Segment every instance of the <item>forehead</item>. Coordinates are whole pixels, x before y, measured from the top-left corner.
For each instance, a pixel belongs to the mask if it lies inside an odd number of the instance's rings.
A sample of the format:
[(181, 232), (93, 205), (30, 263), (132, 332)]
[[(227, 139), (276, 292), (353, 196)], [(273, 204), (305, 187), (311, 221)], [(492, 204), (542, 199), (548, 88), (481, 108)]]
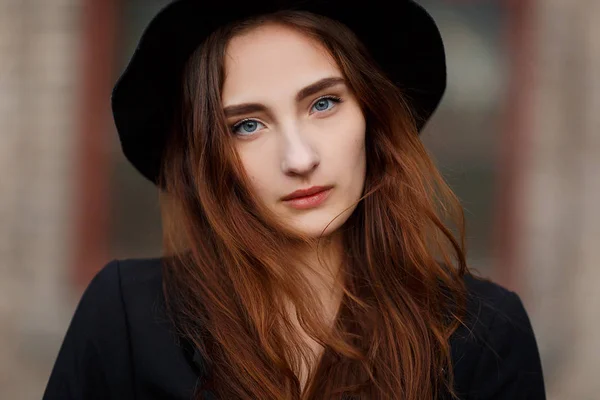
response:
[(273, 24), (265, 24), (239, 36), (232, 38), (226, 47), (225, 66), (225, 81), (222, 95), (224, 99), (229, 99), (233, 102), (249, 100), (251, 95), (254, 100), (258, 94), (273, 95), (287, 93), (295, 96), (297, 90), (324, 77), (331, 76), (343, 76), (334, 60), (325, 47), (317, 41), (303, 33), (289, 27)]

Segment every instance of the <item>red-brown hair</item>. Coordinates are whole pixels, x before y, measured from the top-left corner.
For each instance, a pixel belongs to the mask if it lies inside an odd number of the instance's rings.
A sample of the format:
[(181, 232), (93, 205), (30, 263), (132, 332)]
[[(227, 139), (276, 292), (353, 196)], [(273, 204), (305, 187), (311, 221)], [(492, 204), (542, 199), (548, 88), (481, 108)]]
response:
[[(220, 399), (339, 399), (343, 391), (356, 393), (354, 398), (419, 400), (436, 398), (441, 391), (452, 392), (453, 382), (449, 337), (462, 321), (466, 297), (463, 275), (467, 272), (464, 243), (464, 216), (459, 203), (440, 175), (419, 138), (409, 104), (398, 88), (383, 74), (350, 30), (337, 22), (310, 13), (289, 11), (258, 17), (218, 29), (192, 54), (182, 78), (181, 97), (160, 180), (165, 253), (174, 257), (165, 258), (163, 287), (168, 311), (179, 334), (193, 343), (203, 356), (211, 375), (204, 383)], [(236, 153), (223, 111), (220, 95), (224, 79), (224, 51), (230, 39), (264, 23), (278, 23), (299, 30), (323, 44), (338, 64), (366, 117), (367, 167), (364, 192), (351, 216), (340, 229), (345, 251), (339, 282), (344, 294), (333, 330), (319, 319), (319, 304), (296, 264), (290, 264), (290, 251), (319, 244), (318, 240), (290, 232), (256, 199)], [(306, 351), (284, 308), (284, 296), (295, 305), (302, 327), (326, 348), (321, 361), (301, 395), (297, 370)]]

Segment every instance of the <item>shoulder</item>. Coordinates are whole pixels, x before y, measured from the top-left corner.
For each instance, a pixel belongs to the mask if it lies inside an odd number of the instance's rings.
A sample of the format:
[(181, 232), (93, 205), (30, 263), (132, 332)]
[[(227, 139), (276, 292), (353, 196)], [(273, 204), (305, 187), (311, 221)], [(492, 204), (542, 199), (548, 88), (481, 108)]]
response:
[(143, 258), (115, 259), (109, 262), (98, 271), (90, 283), (87, 290), (100, 286), (120, 286), (129, 288), (150, 283), (156, 283), (161, 281), (161, 269), (164, 258), (156, 257), (154, 258)]
[(120, 336), (124, 337), (132, 335), (132, 330), (137, 331), (139, 327), (143, 327), (156, 322), (158, 316), (162, 315), (163, 298), (162, 293), (162, 270), (163, 258), (114, 259), (99, 270), (86, 289), (80, 301), (76, 314), (90, 315), (86, 318), (94, 322), (89, 326), (100, 325), (108, 328), (94, 333), (98, 335), (114, 337)]
[(451, 338), (451, 344), (457, 390), (473, 399), (516, 399), (520, 398), (537, 399), (545, 399), (541, 362), (534, 332), (527, 313), (519, 295), (489, 280), (469, 274), (464, 277), (467, 293), (467, 312), (462, 325)]
[[(132, 398), (133, 392), (130, 377), (131, 366), (129, 334), (130, 325), (127, 315), (124, 287), (143, 287), (137, 283), (147, 280), (155, 282), (158, 263), (154, 260), (121, 261), (113, 260), (99, 270), (86, 288), (79, 301), (66, 332), (53, 367), (43, 396), (44, 400), (59, 399), (93, 399), (110, 398), (112, 394), (118, 393), (124, 398)], [(137, 264), (141, 268), (133, 268)]]
[[(162, 283), (162, 266), (165, 258), (135, 258), (115, 260), (112, 262), (117, 271), (118, 279), (121, 293), (124, 298), (125, 304), (134, 297), (146, 295), (151, 296), (156, 296), (161, 291)], [(111, 269), (110, 264), (98, 273), (99, 275), (105, 272), (104, 269)]]
[(527, 313), (520, 297), (516, 292), (509, 290), (493, 281), (470, 274), (464, 277), (467, 293), (467, 313), (465, 317), (465, 322), (467, 326), (463, 326), (469, 335), (480, 334), (479, 340), (491, 339), (503, 333), (510, 333), (514, 336), (524, 339), (529, 338), (535, 340), (533, 330)]
[(154, 295), (160, 290), (162, 279), (161, 269), (163, 258), (137, 258), (135, 259), (115, 259), (109, 262), (98, 271), (85, 290), (83, 294), (78, 307), (90, 311), (97, 308), (124, 308), (130, 298), (145, 294)]
[(116, 320), (108, 315), (122, 314), (128, 305), (130, 299), (139, 298), (148, 301), (151, 296), (156, 296), (160, 291), (162, 279), (161, 274), (162, 258), (157, 258), (112, 260), (98, 270), (82, 294), (75, 312), (74, 319), (79, 320), (84, 320), (90, 328), (98, 324), (111, 324)]
[(136, 259), (115, 259), (109, 262), (97, 271), (85, 290), (81, 300), (93, 303), (102, 302), (102, 298), (107, 300), (111, 298), (120, 297), (123, 288), (136, 290), (150, 283), (160, 283), (161, 279), (161, 272), (162, 258), (138, 258)]
[[(80, 299), (67, 330), (50, 376), (44, 395), (44, 400), (57, 399), (92, 399), (109, 398), (115, 394), (119, 398), (133, 398), (132, 373), (136, 355), (136, 349), (142, 349), (141, 353), (146, 353), (152, 344), (160, 343), (168, 349), (171, 342), (169, 334), (157, 320), (160, 314), (156, 312), (161, 299), (161, 282), (162, 258), (156, 258), (114, 260), (101, 267), (89, 284)], [(143, 340), (147, 340), (151, 345), (145, 348)]]
[(69, 330), (73, 337), (94, 341), (97, 345), (124, 335), (115, 335), (115, 333), (128, 330), (129, 324), (127, 312), (131, 298), (147, 302), (155, 298), (160, 292), (162, 258), (149, 258), (145, 259), (111, 260), (97, 272), (84, 291), (80, 299), (70, 324)]

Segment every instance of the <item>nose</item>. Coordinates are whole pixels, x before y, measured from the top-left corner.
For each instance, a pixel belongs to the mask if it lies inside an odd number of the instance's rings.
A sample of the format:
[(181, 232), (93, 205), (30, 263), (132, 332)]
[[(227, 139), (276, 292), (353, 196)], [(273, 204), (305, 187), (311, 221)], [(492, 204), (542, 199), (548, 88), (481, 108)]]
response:
[(284, 146), (281, 167), (282, 171), (287, 175), (306, 175), (313, 171), (319, 164), (320, 160), (317, 151), (309, 142), (306, 137), (303, 137), (297, 129), (284, 134)]

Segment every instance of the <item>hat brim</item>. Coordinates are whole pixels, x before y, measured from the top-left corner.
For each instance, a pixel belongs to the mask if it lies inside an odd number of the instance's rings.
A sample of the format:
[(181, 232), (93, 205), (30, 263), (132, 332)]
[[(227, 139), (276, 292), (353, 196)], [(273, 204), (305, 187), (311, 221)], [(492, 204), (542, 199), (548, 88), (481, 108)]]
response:
[(339, 0), (280, 1), (228, 2), (208, 2), (197, 0), (178, 0), (163, 8), (147, 26), (127, 67), (113, 88), (111, 106), (122, 149), (126, 157), (141, 174), (156, 184), (159, 175), (164, 147), (173, 117), (180, 76), (186, 61), (203, 39), (220, 25), (252, 15), (276, 11), (282, 8), (291, 8), (313, 12), (339, 21), (349, 27), (366, 46), (375, 60), (392, 81), (402, 89), (415, 113), (417, 128), (420, 132), (437, 107), (446, 88), (446, 69), (444, 48), (440, 33), (433, 19), (421, 6), (410, 0), (390, 2), (386, 0), (372, 0), (367, 7), (363, 2), (350, 2)]

